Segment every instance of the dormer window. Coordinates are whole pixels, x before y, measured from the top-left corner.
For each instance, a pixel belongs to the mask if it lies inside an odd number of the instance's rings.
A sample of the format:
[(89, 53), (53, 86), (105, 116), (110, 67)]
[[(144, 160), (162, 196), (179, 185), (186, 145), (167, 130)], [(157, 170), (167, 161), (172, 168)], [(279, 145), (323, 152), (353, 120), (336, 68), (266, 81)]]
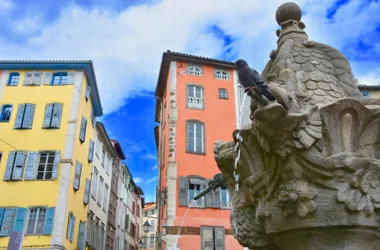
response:
[(229, 72), (225, 70), (221, 70), (217, 69), (214, 72), (214, 77), (215, 79), (224, 80), (229, 80)]
[(187, 68), (187, 74), (189, 75), (198, 76), (202, 76), (203, 74), (202, 68), (198, 66), (192, 65), (188, 65)]

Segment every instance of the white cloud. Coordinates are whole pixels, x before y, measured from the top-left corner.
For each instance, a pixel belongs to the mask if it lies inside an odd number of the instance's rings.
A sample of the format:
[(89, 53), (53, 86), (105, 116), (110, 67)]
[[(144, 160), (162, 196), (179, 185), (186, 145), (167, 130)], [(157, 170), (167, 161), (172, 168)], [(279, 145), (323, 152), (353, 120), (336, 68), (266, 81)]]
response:
[(157, 181), (158, 178), (156, 177), (154, 177), (146, 181), (146, 185), (147, 184)]
[(13, 3), (9, 0), (0, 0), (0, 13), (4, 11), (6, 11), (12, 8), (13, 7)]
[(370, 72), (358, 78), (359, 84), (364, 85), (380, 85), (380, 67), (378, 70), (374, 72)]
[[(218, 25), (227, 35), (231, 35), (235, 40), (232, 52), (247, 59), (253, 67), (262, 70), (269, 58), (270, 51), (277, 46), (275, 31), (278, 27), (274, 18), (276, 8), (287, 0), (257, 1), (244, 0), (236, 4), (236, 0), (186, 0), (180, 1), (170, 0), (152, 1), (148, 4), (132, 7), (120, 13), (111, 12), (104, 8), (86, 9), (73, 5), (68, 6), (54, 23), (42, 24), (36, 21), (32, 28), (41, 31), (33, 33), (32, 37), (22, 45), (13, 44), (9, 39), (0, 39), (0, 59), (90, 59), (94, 61), (101, 96), (105, 112), (109, 113), (115, 111), (123, 105), (126, 99), (155, 89), (162, 53), (168, 49), (212, 57), (218, 57), (224, 52), (223, 41), (210, 31), (211, 25)], [(332, 21), (325, 18), (326, 10), (334, 5), (334, 0), (298, 0), (297, 2), (305, 10), (306, 15), (303, 19), (307, 27), (306, 29), (311, 39), (341, 48), (345, 41), (368, 35), (379, 23), (380, 2), (372, 2), (364, 11), (358, 12), (358, 1), (351, 1), (339, 10)], [(7, 2), (6, 0), (0, 0), (0, 6)], [(20, 20), (19, 28), (22, 23), (26, 20)]]
[(152, 170), (154, 170), (158, 169), (158, 164), (157, 164), (153, 166)]
[(153, 153), (147, 153), (149, 154), (145, 154), (141, 156), (141, 159), (148, 160), (157, 160), (157, 154)]
[(133, 179), (135, 183), (136, 184), (140, 184), (144, 182), (144, 179), (140, 177), (137, 177), (133, 178)]

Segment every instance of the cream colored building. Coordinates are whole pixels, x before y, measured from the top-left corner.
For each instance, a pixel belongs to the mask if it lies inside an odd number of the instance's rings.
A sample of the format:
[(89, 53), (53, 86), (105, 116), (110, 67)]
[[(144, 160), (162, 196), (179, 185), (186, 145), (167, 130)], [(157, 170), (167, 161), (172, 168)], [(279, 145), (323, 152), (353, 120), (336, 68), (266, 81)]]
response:
[(88, 214), (87, 239), (87, 249), (96, 249), (103, 250), (106, 242), (105, 238), (106, 234), (108, 209), (111, 183), (112, 162), (116, 155), (112, 144), (105, 128), (103, 124), (99, 122), (96, 122), (94, 152), (92, 164), (91, 191)]
[(358, 85), (359, 90), (360, 90), (363, 95), (372, 98), (380, 98), (380, 85)]
[(157, 246), (156, 239), (157, 241), (158, 223), (158, 211), (156, 208), (156, 203), (154, 202), (146, 202), (145, 205), (143, 212), (143, 222), (144, 224), (147, 220), (151, 226), (151, 228), (149, 232), (145, 234), (143, 231), (143, 237), (142, 235), (143, 243), (143, 249), (147, 249), (152, 250), (156, 249), (156, 244)]

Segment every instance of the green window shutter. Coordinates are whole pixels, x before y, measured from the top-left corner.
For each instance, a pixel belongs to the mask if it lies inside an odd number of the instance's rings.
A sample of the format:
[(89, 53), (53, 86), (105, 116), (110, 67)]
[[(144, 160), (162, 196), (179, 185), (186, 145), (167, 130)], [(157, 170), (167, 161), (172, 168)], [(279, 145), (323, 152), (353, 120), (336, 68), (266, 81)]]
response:
[(51, 235), (53, 227), (54, 217), (55, 211), (55, 207), (49, 207), (46, 212), (45, 219), (44, 227), (43, 232), (44, 235)]
[(78, 236), (77, 245), (78, 250), (84, 250), (85, 248), (85, 236), (86, 222), (80, 221), (79, 228)]
[(35, 172), (37, 163), (37, 159), (38, 153), (36, 152), (30, 151), (28, 154), (28, 158), (26, 168), (24, 179), (25, 180), (31, 180), (35, 179)]
[(75, 72), (69, 72), (67, 76), (67, 84), (74, 84), (75, 82)]
[(53, 168), (52, 177), (51, 179), (53, 180), (57, 178), (58, 176), (58, 171), (60, 160), (61, 151), (59, 150), (57, 151), (56, 151), (55, 155)]
[(33, 78), (33, 73), (35, 72), (29, 72), (25, 73), (24, 81), (23, 84), (24, 86), (28, 86), (31, 85)]
[(60, 125), (62, 113), (63, 105), (59, 103), (54, 103), (53, 108), (51, 124), (52, 129), (53, 128), (60, 128)]
[(188, 193), (189, 183), (187, 178), (185, 177), (181, 177), (180, 175), (179, 180), (179, 206), (187, 206), (188, 204)]
[(45, 112), (44, 117), (43, 124), (43, 128), (49, 128), (51, 124), (52, 118), (53, 108), (53, 104), (46, 104)]
[(225, 239), (224, 241), (225, 233), (225, 229), (221, 227), (214, 227), (214, 232), (215, 244), (215, 248), (219, 250), (224, 250), (225, 248)]
[(33, 77), (31, 85), (35, 85), (37, 86), (41, 85), (42, 75), (42, 73), (40, 72), (34, 72), (33, 75)]
[(10, 151), (8, 155), (8, 159), (6, 168), (3, 180), (10, 180), (13, 170), (14, 163), (15, 161), (16, 151)]
[(30, 104), (26, 104), (25, 112), (23, 121), (22, 126), (22, 128), (27, 128), (31, 129), (32, 127), (33, 121), (35, 110), (35, 105)]
[(49, 72), (45, 72), (44, 75), (44, 79), (43, 84), (46, 85), (51, 85), (52, 83), (52, 78), (53, 74)]
[(27, 210), (28, 209), (24, 208), (18, 207), (17, 210), (15, 222), (14, 226), (12, 231), (17, 232), (23, 232), (24, 224), (25, 219)]
[(88, 158), (88, 161), (91, 162), (93, 161), (94, 147), (94, 142), (91, 138), (89, 144)]
[(15, 124), (14, 128), (21, 128), (22, 126), (23, 121), (24, 117), (25, 109), (26, 109), (26, 105), (24, 104), (20, 104), (19, 103), (17, 112), (16, 117)]
[(80, 184), (81, 174), (82, 168), (82, 164), (78, 161), (76, 161), (75, 176), (73, 185), (74, 189), (75, 190), (79, 190)]
[(15, 159), (13, 171), (12, 176), (12, 180), (22, 180), (24, 169), (26, 158), (27, 152), (25, 151), (17, 151), (16, 157)]
[(91, 185), (91, 181), (87, 179), (85, 181), (85, 187), (84, 198), (83, 203), (86, 205), (88, 205), (89, 201), (90, 193)]
[(15, 208), (6, 208), (1, 226), (0, 235), (4, 235), (2, 236), (8, 235), (10, 234), (13, 228), (13, 226), (16, 214), (17, 209)]
[(86, 101), (90, 98), (91, 90), (91, 88), (88, 84), (86, 87), (85, 95)]

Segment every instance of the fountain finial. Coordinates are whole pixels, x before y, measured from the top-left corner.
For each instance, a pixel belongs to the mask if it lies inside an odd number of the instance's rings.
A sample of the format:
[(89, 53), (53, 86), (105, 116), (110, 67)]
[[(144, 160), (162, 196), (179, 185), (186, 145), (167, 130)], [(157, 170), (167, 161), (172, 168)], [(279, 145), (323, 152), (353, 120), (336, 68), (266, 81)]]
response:
[(279, 25), (280, 25), (285, 22), (290, 20), (294, 20), (299, 22), (301, 20), (302, 14), (300, 7), (295, 3), (291, 2), (287, 2), (278, 7), (277, 11), (276, 12), (276, 20)]

